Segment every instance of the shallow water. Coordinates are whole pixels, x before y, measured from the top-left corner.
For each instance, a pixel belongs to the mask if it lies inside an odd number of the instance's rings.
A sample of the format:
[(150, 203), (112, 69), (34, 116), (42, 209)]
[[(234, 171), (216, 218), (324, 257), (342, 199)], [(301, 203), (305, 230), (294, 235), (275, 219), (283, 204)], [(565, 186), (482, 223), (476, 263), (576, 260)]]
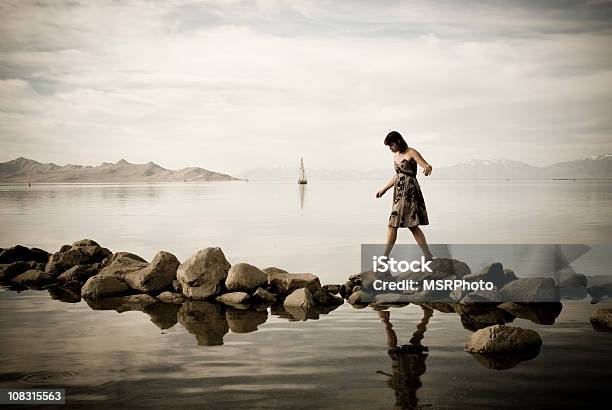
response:
[[(316, 320), (299, 321), (286, 319), (287, 313), (270, 309), (261, 312), (245, 311), (214, 304), (144, 312), (136, 311), (92, 310), (85, 302), (65, 303), (52, 299), (48, 292), (28, 290), (20, 293), (0, 290), (0, 345), (4, 354), (0, 359), (0, 388), (62, 387), (67, 391), (67, 407), (107, 408), (109, 402), (121, 407), (245, 408), (392, 408), (396, 405), (465, 408), (487, 407), (542, 408), (594, 407), (612, 388), (610, 377), (612, 334), (595, 331), (588, 322), (590, 311), (599, 306), (577, 301), (564, 302), (563, 309), (553, 325), (539, 325), (523, 319), (515, 319), (511, 324), (536, 330), (544, 341), (537, 357), (505, 370), (492, 370), (462, 349), (472, 332), (464, 328), (457, 314), (434, 311), (422, 334), (421, 345), (428, 347), (428, 352), (397, 354), (395, 374), (387, 333), (379, 312), (370, 307), (357, 309), (345, 304)], [(399, 308), (389, 308), (391, 325), (400, 345), (407, 344), (423, 318), (423, 309), (415, 304)]]
[[(389, 349), (388, 334), (379, 313), (371, 308), (355, 309), (347, 303), (315, 320), (299, 321), (277, 307), (254, 313), (214, 304), (151, 307), (140, 311), (93, 310), (86, 302), (64, 303), (66, 295), (32, 290), (17, 292), (1, 288), (0, 293), (0, 388), (65, 387), (68, 395), (66, 407), (108, 408), (109, 401), (122, 408), (171, 407), (196, 408), (385, 408), (419, 406), (434, 408), (548, 408), (595, 407), (611, 390), (612, 333), (595, 332), (588, 320), (591, 310), (601, 306), (582, 301), (564, 301), (562, 310), (552, 326), (516, 318), (511, 324), (536, 330), (544, 342), (538, 355), (505, 370), (493, 370), (462, 349), (472, 331), (465, 328), (458, 314), (434, 311), (421, 341), (428, 353)], [(360, 271), (360, 244), (383, 242), (391, 197), (374, 198), (379, 181), (310, 183), (304, 190), (294, 184), (245, 182), (188, 184), (36, 184), (31, 188), (12, 185), (0, 186), (0, 247), (22, 244), (56, 252), (62, 244), (89, 237), (114, 251), (130, 251), (151, 260), (158, 250), (170, 251), (182, 261), (201, 248), (220, 245), (231, 263), (246, 262), (262, 267), (276, 266), (295, 272), (314, 272), (325, 283), (343, 283), (349, 274)], [(612, 181), (421, 181), (432, 224), (424, 229), (431, 243), (481, 243), (498, 244), (561, 243), (608, 244), (612, 243)], [(408, 343), (425, 313), (418, 305), (389, 309), (390, 320), (400, 345)], [(413, 243), (408, 231), (402, 230), (399, 243)]]

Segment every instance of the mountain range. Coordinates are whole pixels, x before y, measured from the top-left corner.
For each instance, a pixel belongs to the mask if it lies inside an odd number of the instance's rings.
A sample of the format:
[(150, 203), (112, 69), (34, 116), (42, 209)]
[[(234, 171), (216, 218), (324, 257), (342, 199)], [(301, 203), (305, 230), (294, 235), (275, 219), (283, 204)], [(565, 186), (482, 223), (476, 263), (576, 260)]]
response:
[(10, 161), (0, 164), (0, 182), (179, 182), (230, 181), (239, 179), (226, 174), (216, 172), (197, 167), (189, 167), (177, 170), (166, 169), (152, 162), (141, 164), (134, 164), (122, 159), (115, 163), (105, 162), (98, 166), (68, 165), (61, 166), (51, 163), (42, 163), (21, 157)]
[[(432, 174), (426, 178), (437, 179), (612, 179), (612, 155), (608, 154), (552, 164), (544, 167), (539, 167), (518, 161), (502, 159), (495, 159), (487, 160), (475, 159), (467, 160), (451, 166), (443, 167), (434, 167)], [(307, 168), (306, 172), (309, 180), (341, 180), (388, 179), (394, 173), (391, 162), (388, 168), (375, 168), (368, 170), (325, 169)], [(254, 168), (237, 175), (241, 177), (256, 180), (297, 181), (297, 168), (278, 168)], [(423, 178), (422, 170), (419, 166), (418, 177)]]
[[(105, 162), (98, 166), (68, 165), (61, 166), (51, 163), (42, 163), (21, 157), (0, 164), (0, 182), (179, 182), (228, 181), (244, 179), (259, 181), (297, 181), (297, 168), (280, 167), (272, 168), (253, 168), (235, 177), (197, 167), (190, 167), (177, 170), (166, 169), (152, 162), (144, 164), (132, 164), (123, 159), (115, 163)], [(482, 160), (476, 159), (467, 160), (451, 166), (435, 168), (429, 178), (434, 179), (612, 179), (612, 155), (608, 154), (557, 163), (543, 167), (533, 166), (523, 162), (503, 159)], [(345, 180), (388, 179), (393, 173), (392, 164), (387, 168), (375, 168), (368, 170), (328, 169), (306, 168), (308, 180)], [(417, 176), (423, 178), (422, 169)]]

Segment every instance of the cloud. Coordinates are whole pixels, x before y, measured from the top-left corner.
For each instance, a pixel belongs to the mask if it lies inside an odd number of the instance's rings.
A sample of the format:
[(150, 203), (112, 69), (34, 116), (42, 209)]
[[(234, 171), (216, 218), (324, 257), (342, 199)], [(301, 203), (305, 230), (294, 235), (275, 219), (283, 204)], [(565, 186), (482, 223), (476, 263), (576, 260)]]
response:
[(9, 1), (0, 3), (0, 136), (4, 161), (22, 155), (43, 161), (92, 164), (124, 158), (136, 162), (154, 161), (169, 167), (195, 165), (235, 173), (257, 166), (292, 165), (302, 154), (313, 167), (372, 167), (390, 162), (381, 140), (389, 129), (399, 129), (433, 164), (447, 165), (475, 154), (482, 157), (505, 157), (541, 165), (610, 151), (611, 67), (610, 2), (501, 2), (497, 1), (437, 2), (234, 1), (25, 2)]

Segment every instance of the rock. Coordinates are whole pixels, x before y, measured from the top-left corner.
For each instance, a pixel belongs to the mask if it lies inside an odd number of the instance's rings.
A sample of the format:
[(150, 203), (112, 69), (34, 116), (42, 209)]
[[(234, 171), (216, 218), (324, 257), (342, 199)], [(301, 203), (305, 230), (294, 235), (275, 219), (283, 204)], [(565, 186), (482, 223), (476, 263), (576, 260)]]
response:
[(65, 244), (60, 247), (59, 253), (61, 253), (65, 252), (71, 248), (72, 248), (72, 245), (69, 245)]
[(72, 244), (73, 247), (88, 246), (95, 246), (99, 247), (100, 245), (96, 242), (94, 240), (88, 239), (83, 239), (78, 241), (77, 241)]
[(501, 289), (502, 300), (512, 302), (552, 302), (560, 300), (559, 290), (555, 286), (553, 278), (521, 278), (508, 283)]
[(603, 331), (612, 332), (612, 309), (597, 309), (592, 312), (590, 317), (590, 321), (593, 327), (598, 331)]
[(141, 308), (148, 306), (155, 303), (160, 303), (157, 299), (147, 294), (135, 294), (133, 295), (127, 295), (122, 297), (123, 305), (128, 307), (133, 306), (137, 308), (137, 310), (141, 310)]
[(95, 299), (110, 296), (122, 295), (129, 291), (129, 286), (120, 277), (108, 275), (100, 276), (99, 274), (88, 279), (80, 291), (83, 298)]
[(283, 306), (291, 306), (300, 307), (304, 309), (307, 309), (315, 306), (315, 302), (313, 296), (311, 292), (308, 288), (305, 287), (294, 290), (284, 301)]
[(138, 256), (128, 252), (118, 252), (108, 257), (104, 267), (99, 271), (98, 276), (115, 276), (123, 279), (128, 274), (144, 268), (149, 265), (147, 261)]
[(471, 282), (477, 282), (481, 280), (487, 282), (492, 282), (496, 288), (500, 289), (508, 283), (518, 279), (512, 270), (504, 269), (502, 263), (496, 262), (486, 267), (480, 272), (467, 275), (462, 279)]
[(226, 293), (216, 297), (216, 300), (228, 304), (236, 304), (247, 303), (250, 297), (249, 293), (243, 292), (229, 292), (231, 293)]
[(239, 263), (234, 265), (229, 269), (225, 283), (227, 289), (232, 292), (240, 291), (249, 292), (254, 290), (261, 286), (266, 286), (268, 278), (267, 274), (256, 267), (247, 263)]
[(70, 248), (72, 249), (77, 249), (81, 251), (89, 256), (89, 263), (100, 263), (105, 259), (112, 255), (112, 253), (109, 249), (98, 246), (81, 246), (77, 247)]
[(177, 270), (177, 278), (181, 285), (183, 292), (187, 297), (203, 299), (218, 294), (222, 291), (231, 265), (226, 259), (220, 247), (208, 247), (197, 252), (179, 266)]
[(364, 291), (363, 290), (359, 290), (359, 291), (352, 293), (348, 299), (348, 303), (353, 304), (351, 305), (358, 304), (367, 304), (372, 302), (373, 300), (372, 296)]
[(315, 305), (320, 306), (330, 306), (343, 304), (344, 300), (338, 297), (333, 296), (333, 295), (325, 290), (317, 290), (312, 293), (315, 301)]
[(273, 303), (276, 302), (276, 297), (275, 295), (260, 287), (252, 294), (254, 299), (269, 303)]
[(382, 294), (378, 294), (374, 296), (374, 303), (381, 304), (406, 304), (410, 303), (411, 296), (409, 295), (394, 293), (386, 293)]
[(182, 287), (180, 283), (177, 279), (176, 279), (172, 281), (172, 290), (173, 288), (175, 292), (180, 293), (182, 294), (183, 292)]
[(13, 282), (24, 285), (41, 285), (50, 283), (54, 282), (55, 279), (43, 271), (41, 270), (28, 270), (20, 274), (13, 279)]
[(88, 279), (96, 274), (98, 270), (94, 265), (76, 265), (63, 273), (58, 277), (58, 281), (66, 283), (69, 282), (75, 282), (84, 283)]
[(585, 275), (577, 273), (570, 276), (564, 280), (560, 282), (559, 287), (563, 288), (586, 287), (587, 287), (587, 279)]
[(2, 264), (0, 267), (0, 281), (4, 281), (8, 282), (19, 275), (29, 270), (44, 270), (44, 264), (39, 262), (31, 261), (19, 261), (8, 264)]
[(465, 350), (469, 352), (482, 354), (511, 352), (523, 350), (539, 349), (542, 344), (542, 341), (538, 333), (532, 330), (502, 325), (494, 325), (479, 330), (472, 334), (470, 338), (465, 345)]
[(497, 308), (495, 303), (480, 303), (468, 304), (456, 303), (453, 306), (456, 313), (460, 315), (462, 326), (466, 329), (474, 331), (498, 324), (502, 325), (513, 321), (515, 317), (510, 313), (504, 310)]
[(348, 280), (352, 282), (362, 281), (361, 280), (361, 273), (357, 273), (349, 276)]
[(554, 324), (556, 319), (562, 310), (562, 304), (559, 302), (524, 303), (523, 303), (505, 302), (497, 306), (497, 307), (510, 313), (514, 316), (518, 318), (529, 320), (537, 324), (550, 325)]
[(181, 293), (176, 293), (168, 291), (167, 291), (160, 293), (157, 297), (157, 299), (165, 303), (181, 304), (186, 300), (185, 296)]
[(322, 289), (328, 292), (333, 295), (339, 294), (341, 286), (342, 285), (334, 284), (327, 284), (329, 285), (324, 285), (323, 284)]
[(455, 276), (458, 280), (472, 273), (469, 267), (466, 263), (453, 259), (449, 258), (435, 258), (429, 266), (434, 273), (433, 279), (443, 279), (450, 276)]
[(462, 298), (460, 303), (467, 304), (467, 303), (496, 302), (500, 302), (501, 304), (502, 298), (501, 293), (496, 289), (491, 290), (479, 290), (469, 293)]
[(268, 271), (267, 274), (267, 280), (271, 292), (284, 295), (288, 294), (297, 289), (306, 287), (312, 292), (317, 290), (321, 290), (321, 285), (318, 277), (310, 273), (297, 273), (275, 272)]
[(50, 255), (49, 253), (41, 249), (37, 248), (28, 248), (21, 245), (17, 245), (10, 248), (3, 249), (0, 253), (0, 264), (8, 264), (20, 261), (25, 261), (23, 262), (32, 261), (42, 263), (46, 263)]
[(354, 286), (351, 291), (351, 293), (353, 293), (361, 290), (361, 286), (357, 285), (358, 286)]
[(173, 254), (163, 251), (159, 251), (156, 255), (151, 263), (146, 267), (130, 273), (126, 274), (124, 279), (127, 284), (133, 289), (148, 293), (156, 293), (168, 288), (176, 277), (177, 268), (181, 264)]
[(460, 287), (457, 287), (451, 292), (449, 296), (452, 302), (459, 302), (470, 292), (467, 290), (465, 290)]
[(608, 283), (606, 284), (596, 285), (588, 287), (588, 292), (591, 296), (593, 298), (597, 300), (601, 299), (607, 296), (608, 297), (612, 297), (612, 283)]
[(86, 265), (94, 262), (89, 255), (77, 247), (74, 247), (63, 253), (56, 253), (50, 257), (45, 268), (45, 272), (52, 276), (56, 277), (65, 271), (77, 265)]

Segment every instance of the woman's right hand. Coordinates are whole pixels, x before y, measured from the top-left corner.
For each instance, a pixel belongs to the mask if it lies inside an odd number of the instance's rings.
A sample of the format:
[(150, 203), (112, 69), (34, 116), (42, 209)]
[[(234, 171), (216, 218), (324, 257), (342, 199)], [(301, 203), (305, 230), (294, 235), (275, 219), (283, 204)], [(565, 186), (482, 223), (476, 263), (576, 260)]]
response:
[(380, 198), (381, 197), (385, 194), (386, 190), (387, 189), (383, 189), (379, 190), (376, 194), (376, 198)]

